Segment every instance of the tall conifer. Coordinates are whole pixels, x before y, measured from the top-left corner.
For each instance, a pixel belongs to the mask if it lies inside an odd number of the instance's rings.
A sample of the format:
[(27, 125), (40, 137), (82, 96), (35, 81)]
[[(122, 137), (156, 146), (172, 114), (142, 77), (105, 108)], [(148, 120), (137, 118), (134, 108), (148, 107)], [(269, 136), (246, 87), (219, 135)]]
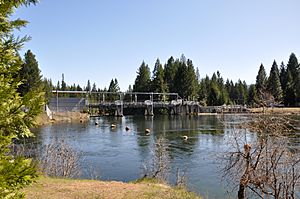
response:
[(266, 89), (266, 85), (267, 79), (266, 72), (264, 67), (263, 64), (261, 64), (259, 69), (258, 74), (256, 78), (256, 86), (257, 90), (262, 91)]
[(267, 90), (272, 94), (276, 101), (281, 102), (283, 97), (283, 92), (280, 81), (279, 70), (276, 62), (274, 59), (274, 61), (271, 68), (270, 73), (267, 84)]
[(137, 76), (135, 80), (135, 84), (133, 86), (133, 92), (146, 92), (150, 91), (150, 85), (151, 81), (150, 76), (150, 70), (147, 64), (143, 61), (137, 72)]

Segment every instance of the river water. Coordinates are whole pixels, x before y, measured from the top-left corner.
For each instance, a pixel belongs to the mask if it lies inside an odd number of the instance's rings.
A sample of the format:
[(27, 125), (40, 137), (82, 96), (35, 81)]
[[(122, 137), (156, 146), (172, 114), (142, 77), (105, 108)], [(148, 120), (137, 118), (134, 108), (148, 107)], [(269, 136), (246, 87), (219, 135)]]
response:
[[(228, 192), (228, 188), (224, 186), (225, 182), (221, 181), (220, 165), (217, 164), (218, 156), (228, 148), (226, 140), (231, 134), (232, 129), (222, 125), (227, 122), (235, 123), (248, 118), (244, 116), (225, 115), (197, 116), (159, 116), (157, 115), (153, 117), (135, 116), (126, 116), (121, 118), (107, 117), (91, 118), (87, 123), (73, 123), (53, 124), (36, 129), (36, 139), (42, 144), (46, 144), (55, 139), (63, 140), (72, 146), (83, 155), (81, 156), (83, 171), (79, 177), (106, 180), (133, 181), (143, 176), (143, 165), (150, 160), (155, 149), (155, 143), (159, 137), (164, 137), (167, 144), (167, 149), (171, 170), (169, 178), (170, 183), (174, 183), (177, 168), (185, 172), (188, 184), (188, 188), (192, 191), (199, 193), (206, 198), (228, 198), (233, 195)], [(150, 135), (146, 135), (145, 129), (149, 128), (151, 132)], [(187, 141), (182, 138), (184, 135), (189, 137)], [(126, 126), (129, 127), (129, 131), (124, 130)], [(117, 127), (111, 128), (112, 123)], [(94, 125), (97, 121), (98, 125)]]

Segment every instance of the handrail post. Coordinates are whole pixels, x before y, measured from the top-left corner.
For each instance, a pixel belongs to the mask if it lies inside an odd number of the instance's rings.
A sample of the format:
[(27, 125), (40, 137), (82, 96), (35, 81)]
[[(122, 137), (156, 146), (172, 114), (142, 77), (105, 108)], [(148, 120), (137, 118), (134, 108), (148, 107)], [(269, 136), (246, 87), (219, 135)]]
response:
[(58, 112), (58, 90), (56, 90), (56, 112)]
[(153, 100), (153, 91), (151, 94), (151, 103), (152, 101), (151, 110), (151, 114), (153, 117), (153, 105), (154, 107)]

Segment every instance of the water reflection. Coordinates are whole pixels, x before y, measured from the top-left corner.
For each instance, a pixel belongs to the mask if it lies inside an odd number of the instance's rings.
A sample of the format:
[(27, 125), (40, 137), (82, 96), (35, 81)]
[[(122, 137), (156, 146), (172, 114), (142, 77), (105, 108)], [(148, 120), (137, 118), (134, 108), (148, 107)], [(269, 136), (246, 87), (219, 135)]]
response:
[[(215, 157), (228, 147), (225, 142), (232, 129), (227, 126), (224, 128), (223, 124), (237, 121), (235, 116), (156, 116), (153, 117), (135, 116), (127, 116), (122, 118), (106, 117), (93, 118), (89, 121), (85, 123), (54, 124), (36, 129), (36, 140), (45, 144), (49, 143), (53, 139), (61, 139), (70, 144), (83, 154), (82, 158), (84, 170), (80, 178), (95, 178), (100, 176), (102, 180), (114, 180), (129, 181), (134, 180), (142, 176), (142, 164), (150, 158), (156, 142), (160, 136), (164, 137), (167, 143), (167, 150), (170, 156), (171, 172), (170, 181), (174, 183), (176, 170), (178, 168), (187, 171), (188, 185), (191, 190), (207, 195), (211, 198), (223, 198), (226, 193), (225, 189), (220, 183), (220, 177)], [(150, 129), (150, 135), (145, 134), (145, 129)], [(189, 137), (187, 140), (182, 139), (184, 135)], [(238, 121), (246, 118), (239, 117)], [(130, 130), (126, 131), (126, 125)], [(98, 125), (95, 124), (97, 120)]]

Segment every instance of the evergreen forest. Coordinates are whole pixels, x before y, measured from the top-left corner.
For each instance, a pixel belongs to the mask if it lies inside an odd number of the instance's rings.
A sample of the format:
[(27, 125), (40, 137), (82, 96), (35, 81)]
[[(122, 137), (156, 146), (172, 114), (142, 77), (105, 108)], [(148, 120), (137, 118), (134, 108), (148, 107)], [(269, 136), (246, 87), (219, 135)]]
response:
[[(178, 93), (184, 100), (197, 101), (204, 106), (233, 105), (247, 105), (251, 107), (270, 106), (300, 106), (300, 68), (298, 60), (295, 54), (291, 53), (287, 64), (281, 62), (279, 66), (275, 59), (268, 75), (263, 64), (259, 66), (257, 75), (255, 84), (248, 84), (244, 81), (239, 79), (236, 83), (229, 79), (224, 80), (219, 71), (214, 72), (210, 78), (207, 74), (204, 76), (200, 75), (199, 68), (194, 66), (193, 61), (187, 58), (183, 55), (179, 58), (170, 57), (166, 63), (161, 63), (160, 59), (157, 59), (151, 72), (149, 65), (143, 61), (137, 70), (133, 86), (129, 85), (127, 92), (143, 92), (166, 93)], [(43, 80), (46, 93), (50, 96), (49, 90), (72, 91), (112, 92), (121, 92), (117, 78), (113, 78), (109, 84), (108, 88), (104, 87), (103, 89), (98, 88), (94, 82), (91, 86), (90, 80), (87, 81), (87, 85), (82, 88), (79, 84), (67, 85), (64, 79), (64, 73), (61, 80), (54, 86), (50, 78)]]

